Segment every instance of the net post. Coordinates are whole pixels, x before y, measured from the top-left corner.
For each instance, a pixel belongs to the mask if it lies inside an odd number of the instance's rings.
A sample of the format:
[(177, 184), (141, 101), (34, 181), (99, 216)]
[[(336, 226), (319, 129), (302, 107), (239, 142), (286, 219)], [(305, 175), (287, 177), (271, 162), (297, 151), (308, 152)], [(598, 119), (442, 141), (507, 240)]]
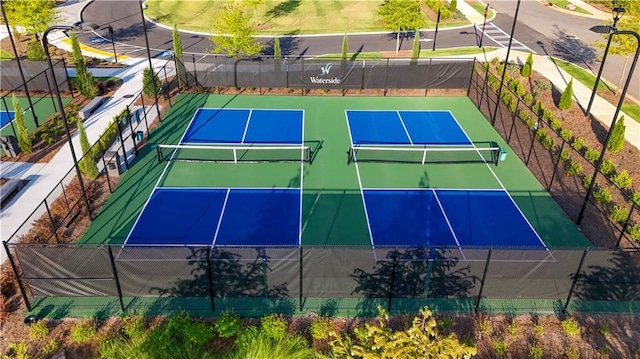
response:
[(232, 148), (234, 163), (237, 163), (238, 162), (237, 153), (237, 148)]
[(501, 149), (501, 147), (497, 146), (499, 147), (495, 150), (494, 151), (494, 162), (495, 166), (498, 166), (499, 164)]
[(156, 149), (158, 161), (158, 163), (162, 163), (162, 161), (163, 157), (162, 159), (161, 147), (160, 145), (156, 145)]
[(423, 151), (422, 161), (421, 164), (424, 165), (426, 163), (427, 151), (426, 145)]
[(353, 161), (354, 154), (354, 150), (352, 146), (350, 146), (347, 151), (347, 165), (351, 165), (350, 164), (355, 161)]

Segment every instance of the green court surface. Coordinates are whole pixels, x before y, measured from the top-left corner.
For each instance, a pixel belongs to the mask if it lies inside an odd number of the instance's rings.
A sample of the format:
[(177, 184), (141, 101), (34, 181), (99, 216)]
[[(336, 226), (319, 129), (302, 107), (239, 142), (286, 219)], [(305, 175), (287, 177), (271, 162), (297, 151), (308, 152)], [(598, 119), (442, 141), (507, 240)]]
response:
[[(159, 179), (159, 186), (186, 187), (280, 187), (303, 188), (302, 211), (302, 245), (338, 245), (367, 246), (371, 243), (360, 186), (368, 188), (436, 188), (497, 189), (504, 186), (538, 234), (550, 248), (573, 247), (586, 247), (589, 243), (519, 159), (511, 151), (470, 100), (465, 97), (387, 97), (237, 96), (199, 94), (195, 95), (180, 95), (158, 129), (154, 130), (149, 138), (150, 145), (145, 146), (130, 168), (124, 175), (115, 191), (83, 237), (82, 242), (120, 244), (124, 242), (139, 214)], [(312, 164), (280, 163), (242, 163), (236, 164), (181, 162), (159, 163), (153, 144), (178, 144), (196, 110), (201, 107), (209, 108), (304, 109), (304, 140), (319, 144)], [(497, 166), (480, 163), (440, 164), (394, 164), (368, 163), (348, 164), (346, 152), (350, 144), (350, 140), (345, 114), (347, 110), (450, 110), (473, 142), (494, 141), (507, 150), (507, 158)], [(513, 246), (519, 245), (515, 237)]]
[[(57, 98), (54, 107), (54, 101), (51, 97), (35, 96), (31, 96), (31, 102), (33, 105), (34, 111), (38, 119), (38, 123), (41, 124), (45, 122), (48, 118), (56, 112), (57, 107)], [(29, 99), (25, 96), (17, 96), (19, 103), (24, 113), (25, 123), (29, 132), (35, 131), (36, 125), (34, 120), (33, 113), (29, 107)], [(5, 96), (4, 101), (0, 101), (0, 111), (14, 111), (12, 96)], [(15, 126), (9, 124), (0, 130), (0, 135), (7, 136), (7, 135), (16, 136), (14, 129)], [(62, 101), (65, 106), (69, 102), (73, 99), (70, 97), (62, 97)], [(15, 125), (15, 120), (13, 124)]]

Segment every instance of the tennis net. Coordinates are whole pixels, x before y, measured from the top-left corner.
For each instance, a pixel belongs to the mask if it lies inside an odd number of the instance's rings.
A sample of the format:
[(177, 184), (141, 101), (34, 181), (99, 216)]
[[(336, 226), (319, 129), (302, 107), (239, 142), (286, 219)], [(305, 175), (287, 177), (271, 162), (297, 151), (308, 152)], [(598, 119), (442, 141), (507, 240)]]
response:
[(494, 146), (483, 147), (471, 146), (458, 147), (444, 146), (438, 147), (414, 146), (379, 146), (351, 145), (347, 152), (348, 156), (348, 164), (355, 162), (405, 163), (417, 163), (422, 165), (432, 163), (490, 163), (498, 165), (500, 154), (500, 147)]
[(246, 162), (250, 163), (263, 162), (311, 162), (312, 156), (312, 149), (308, 146), (280, 146), (251, 144), (222, 146), (218, 145), (214, 146), (196, 145), (174, 145), (156, 144), (158, 162), (169, 161), (200, 162), (224, 162), (233, 163)]

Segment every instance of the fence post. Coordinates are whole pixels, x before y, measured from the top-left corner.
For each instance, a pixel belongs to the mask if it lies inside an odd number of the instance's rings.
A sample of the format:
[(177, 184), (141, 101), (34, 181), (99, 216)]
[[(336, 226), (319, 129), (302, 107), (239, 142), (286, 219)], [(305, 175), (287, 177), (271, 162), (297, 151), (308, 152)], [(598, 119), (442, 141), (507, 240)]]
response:
[(301, 245), (299, 248), (299, 310), (302, 311), (303, 303), (303, 248)]
[(211, 263), (210, 259), (211, 255), (211, 247), (207, 246), (206, 248), (206, 252), (207, 274), (209, 285), (209, 293), (211, 305), (211, 308), (212, 312), (215, 312), (215, 290), (213, 281), (213, 277), (211, 267)]
[(390, 281), (390, 286), (388, 294), (388, 299), (387, 312), (391, 312), (391, 307), (394, 290), (395, 284), (395, 276), (397, 264), (398, 250), (397, 246), (394, 250), (393, 254), (393, 258), (392, 271)]
[(170, 88), (166, 69), (166, 63), (163, 67), (164, 74), (165, 78), (165, 84), (167, 85), (165, 88), (165, 93), (163, 93), (163, 95), (167, 100), (169, 102), (169, 106), (171, 107), (173, 106), (171, 101), (170, 94)]
[(110, 182), (110, 177), (107, 168), (107, 164), (105, 158), (106, 152), (102, 145), (100, 141), (98, 141), (99, 148), (101, 155), (102, 153), (101, 157), (105, 171), (106, 178), (108, 186), (110, 193), (113, 193), (113, 188), (111, 183)]
[(485, 283), (488, 270), (492, 255), (493, 248), (491, 247), (490, 246), (489, 251), (487, 257), (482, 279), (481, 284), (474, 310), (477, 313), (479, 309), (480, 302), (482, 297), (484, 286)]
[(473, 60), (472, 69), (469, 81), (469, 85), (467, 89), (467, 97), (469, 97), (471, 89), (471, 84), (472, 84), (475, 72), (476, 59), (474, 58)]
[(52, 229), (57, 243), (60, 243), (60, 240), (57, 234), (57, 229), (56, 227), (47, 202), (46, 197), (45, 200), (43, 202), (45, 205), (46, 210), (50, 220), (51, 226)]
[(194, 76), (195, 84), (196, 88), (198, 86), (198, 82), (197, 71), (195, 59), (195, 54), (192, 54), (192, 62), (194, 70)]
[(118, 295), (118, 297), (121, 309), (124, 313), (125, 309), (124, 306), (122, 293), (118, 275), (111, 247), (110, 245), (107, 245), (108, 252), (111, 265)]
[(566, 313), (576, 284), (579, 277), (580, 272), (581, 272), (584, 261), (589, 250), (588, 246), (584, 251), (580, 261), (569, 292), (567, 298), (566, 302), (563, 308), (563, 313)]
[(127, 157), (127, 153), (124, 142), (124, 138), (122, 132), (121, 126), (121, 122), (120, 118), (116, 117), (116, 123), (118, 131), (119, 137), (121, 143), (121, 147), (123, 151), (123, 157), (126, 169), (128, 170), (129, 169), (129, 165)]
[(17, 282), (19, 290), (25, 304), (27, 311), (31, 311), (31, 306), (26, 294), (23, 284), (21, 280), (18, 272), (17, 267), (9, 249), (7, 241), (3, 241), (3, 245), (11, 266), (13, 272)]
[(534, 129), (532, 133), (532, 141), (527, 157), (525, 164), (526, 165), (528, 166), (529, 161), (537, 138), (537, 132), (540, 126), (540, 120), (539, 120), (534, 123)]
[[(489, 69), (488, 64), (486, 68), (485, 69), (484, 64), (481, 64), (482, 67), (485, 71), (485, 77), (482, 86), (480, 99), (478, 101), (478, 108), (481, 109), (483, 99), (484, 99), (485, 92), (487, 91), (487, 86), (489, 75)], [(489, 97), (487, 100), (489, 114), (491, 114), (490, 104)]]
[(561, 147), (560, 147), (556, 162), (554, 166), (554, 170), (550, 179), (550, 180), (549, 184), (547, 188), (547, 192), (550, 192), (555, 177), (557, 172), (558, 167), (560, 163), (562, 155), (562, 152), (566, 143), (566, 142), (563, 138), (562, 142)]
[(636, 202), (631, 200), (632, 204), (631, 209), (630, 208), (629, 214), (621, 231), (620, 235), (616, 244), (616, 247), (619, 248), (620, 244), (621, 241), (624, 236), (624, 234), (630, 222), (630, 220), (633, 214), (633, 212), (636, 206)]

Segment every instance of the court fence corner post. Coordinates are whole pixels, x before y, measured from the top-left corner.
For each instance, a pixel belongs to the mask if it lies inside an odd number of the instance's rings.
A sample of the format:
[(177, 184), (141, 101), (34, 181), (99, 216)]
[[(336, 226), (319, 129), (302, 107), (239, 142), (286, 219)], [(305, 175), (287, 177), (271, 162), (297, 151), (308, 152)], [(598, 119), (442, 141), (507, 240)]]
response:
[(491, 260), (493, 249), (494, 248), (490, 246), (486, 261), (481, 282), (481, 284), (476, 302), (475, 306), (474, 307), (474, 313), (478, 313), (485, 283), (486, 282), (486, 278)]
[(575, 274), (569, 291), (565, 305), (563, 307), (562, 313), (566, 313), (572, 297), (576, 285), (585, 260), (586, 256), (589, 251), (589, 247), (587, 247), (583, 252), (582, 256)]

